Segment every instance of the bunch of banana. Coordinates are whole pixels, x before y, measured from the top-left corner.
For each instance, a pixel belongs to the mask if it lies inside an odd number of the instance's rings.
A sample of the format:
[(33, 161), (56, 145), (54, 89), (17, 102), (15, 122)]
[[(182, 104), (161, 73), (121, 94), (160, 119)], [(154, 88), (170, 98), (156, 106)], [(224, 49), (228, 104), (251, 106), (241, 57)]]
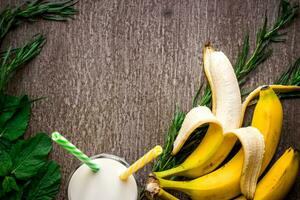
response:
[[(244, 114), (249, 104), (258, 96), (260, 89), (264, 87), (264, 86), (259, 87), (250, 93), (241, 106), (241, 100), (240, 91), (238, 87), (238, 82), (236, 78), (231, 64), (227, 57), (221, 52), (216, 52), (209, 46), (204, 47), (204, 67), (206, 75), (212, 91), (212, 112), (222, 123), (224, 129), (231, 129), (238, 128), (242, 125)], [(211, 172), (217, 168), (225, 159), (232, 149), (236, 141), (236, 137), (230, 136), (225, 137), (220, 147), (216, 150), (211, 147), (216, 145), (216, 134), (215, 127), (210, 126), (207, 133), (199, 145), (183, 163), (178, 166), (168, 170), (154, 173), (158, 177), (163, 178), (171, 176), (183, 176), (191, 178), (196, 178)], [(186, 131), (186, 129), (182, 128), (174, 144), (173, 153), (175, 155), (192, 132), (191, 130), (186, 134), (186, 138), (182, 139), (181, 132)], [(297, 90), (300, 91), (300, 86), (269, 85), (275, 92), (288, 92)], [(179, 140), (181, 140), (181, 144), (177, 144)], [(215, 152), (212, 156), (211, 151)]]
[[(162, 179), (158, 177), (159, 187), (179, 190), (184, 192), (189, 195), (193, 199), (227, 199), (235, 197), (241, 193), (240, 180), (241, 180), (244, 156), (244, 151), (241, 149), (228, 163), (219, 169), (211, 173), (195, 179), (191, 181), (173, 181)], [(261, 171), (263, 171), (265, 167), (271, 159), (277, 146), (280, 136), (282, 120), (282, 108), (279, 100), (271, 88), (267, 88), (262, 90), (261, 90), (259, 99), (254, 112), (252, 123), (252, 125), (260, 130), (265, 139), (265, 152), (262, 166), (261, 167)]]
[[(164, 191), (163, 188), (179, 190), (187, 194), (194, 200), (203, 199), (230, 199), (236, 197), (241, 193), (248, 199), (257, 198), (256, 186), (258, 177), (265, 169), (271, 160), (276, 150), (280, 138), (282, 123), (282, 109), (281, 104), (277, 96), (273, 90), (281, 92), (300, 90), (300, 87), (276, 85), (259, 87), (251, 93), (242, 104), (237, 80), (230, 62), (226, 56), (221, 52), (214, 51), (211, 47), (205, 47), (204, 54), (204, 69), (212, 91), (212, 112), (206, 107), (200, 106), (192, 109), (186, 116), (178, 135), (174, 143), (173, 154), (176, 154), (180, 150), (184, 143), (196, 128), (205, 124), (209, 124), (209, 128), (204, 138), (195, 151), (180, 165), (172, 169), (161, 172), (157, 172), (150, 176), (149, 182), (146, 188), (150, 193), (163, 197), (165, 199), (177, 199)], [(245, 111), (250, 102), (260, 95), (253, 116), (251, 127), (239, 128), (242, 124)], [(241, 140), (242, 148), (228, 163), (213, 172), (228, 155), (237, 139)], [(196, 178), (190, 181), (174, 181), (162, 179), (173, 175), (187, 176), (185, 177)], [(296, 172), (299, 167), (294, 167)], [(288, 190), (287, 186), (284, 190)]]
[[(253, 199), (256, 200), (283, 200), (291, 188), (295, 181), (299, 171), (299, 167), (300, 159), (299, 152), (291, 148), (289, 148), (275, 163), (265, 176), (262, 179), (258, 184), (256, 190), (255, 195)], [(148, 186), (152, 188), (156, 188), (157, 192), (157, 196), (163, 199), (170, 200), (179, 200), (176, 197), (168, 193), (160, 188), (158, 181), (155, 177), (150, 177)], [(244, 195), (239, 197), (235, 198), (235, 200), (248, 200)]]

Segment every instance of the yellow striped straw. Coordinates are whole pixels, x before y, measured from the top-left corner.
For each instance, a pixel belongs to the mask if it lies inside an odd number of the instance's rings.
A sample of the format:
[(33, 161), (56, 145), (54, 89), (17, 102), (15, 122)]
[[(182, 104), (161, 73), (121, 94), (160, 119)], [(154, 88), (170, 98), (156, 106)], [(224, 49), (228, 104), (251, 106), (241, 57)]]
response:
[(156, 146), (143, 156), (139, 159), (123, 172), (122, 173), (119, 177), (122, 181), (125, 181), (129, 178), (128, 177), (142, 168), (147, 164), (152, 161), (162, 153), (163, 151), (162, 147), (158, 145), (159, 146)]

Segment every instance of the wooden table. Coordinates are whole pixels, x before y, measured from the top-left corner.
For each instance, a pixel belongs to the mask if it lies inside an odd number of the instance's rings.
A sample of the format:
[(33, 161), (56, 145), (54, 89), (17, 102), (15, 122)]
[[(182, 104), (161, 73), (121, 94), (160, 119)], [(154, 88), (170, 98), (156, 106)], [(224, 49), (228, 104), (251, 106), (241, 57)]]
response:
[[(7, 42), (19, 45), (25, 40), (40, 32), (45, 33), (47, 37), (47, 43), (40, 56), (18, 72), (10, 84), (9, 90), (11, 94), (28, 94), (32, 97), (47, 97), (47, 99), (34, 104), (29, 135), (40, 131), (49, 132), (59, 130), (81, 149), (91, 155), (107, 152), (124, 157), (131, 163), (156, 144), (162, 144), (167, 129), (177, 105), (186, 112), (191, 108), (191, 101), (199, 85), (205, 83), (203, 71), (200, 66), (202, 62), (202, 47), (209, 40), (216, 48), (226, 53), (234, 64), (235, 60), (244, 35), (249, 31), (252, 45), (254, 42), (255, 32), (262, 23), (266, 8), (268, 17), (273, 21), (277, 13), (278, 2), (273, 0), (246, 1), (242, 0), (230, 1), (188, 0), (143, 1), (135, 0), (100, 0), (82, 1), (78, 2), (79, 13), (75, 20), (64, 23), (49, 22), (45, 21), (21, 26), (8, 36)], [(259, 67), (251, 76), (247, 85), (251, 87), (270, 83), (300, 56), (300, 18), (288, 28), (288, 41), (283, 44), (275, 44), (272, 58)], [(300, 100), (284, 100), (284, 126), (279, 150), (281, 154), (289, 145), (300, 149), (300, 120)], [(66, 199), (66, 182), (70, 172), (80, 163), (55, 144), (51, 157), (60, 163), (63, 174), (62, 189), (57, 199), (62, 200)], [(287, 199), (300, 199), (300, 179)], [(136, 175), (142, 184), (151, 167), (147, 167)]]

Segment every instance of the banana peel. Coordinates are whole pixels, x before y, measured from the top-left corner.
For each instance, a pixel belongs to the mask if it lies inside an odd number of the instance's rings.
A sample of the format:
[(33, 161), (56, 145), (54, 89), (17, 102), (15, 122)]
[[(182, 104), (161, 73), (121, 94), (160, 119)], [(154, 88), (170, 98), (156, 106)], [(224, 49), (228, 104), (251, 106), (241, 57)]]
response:
[[(233, 129), (238, 127), (240, 123), (240, 117), (242, 108), (241, 97), (238, 81), (236, 77), (232, 66), (229, 60), (224, 53), (219, 51), (215, 51), (211, 46), (206, 46), (204, 50), (204, 67), (205, 73), (212, 91), (212, 113), (218, 121), (218, 126), (211, 125), (208, 130), (206, 135), (209, 137), (212, 132), (218, 132), (221, 125), (224, 132), (228, 130)], [(181, 148), (186, 140), (194, 130), (205, 123), (205, 121), (210, 122), (211, 114), (197, 112), (198, 108), (191, 110), (187, 115), (177, 137), (174, 143), (173, 148), (172, 154), (174, 155), (178, 153)], [(200, 144), (199, 147), (200, 149), (202, 144)], [(206, 140), (204, 137), (204, 144)]]

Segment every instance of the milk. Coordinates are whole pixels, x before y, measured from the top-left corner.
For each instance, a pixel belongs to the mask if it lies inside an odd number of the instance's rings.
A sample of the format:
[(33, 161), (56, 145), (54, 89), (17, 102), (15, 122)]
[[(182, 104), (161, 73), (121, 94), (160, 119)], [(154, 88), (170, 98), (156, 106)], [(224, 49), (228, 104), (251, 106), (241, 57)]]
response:
[(138, 194), (138, 190), (136, 181), (133, 176), (130, 176), (127, 181), (120, 181), (119, 176), (125, 169), (126, 171), (126, 166), (119, 161), (110, 157), (106, 156), (106, 157), (97, 158), (93, 160), (100, 166), (100, 171), (96, 173), (92, 172), (90, 168), (85, 165), (81, 165), (74, 173), (71, 178), (69, 182), (68, 189), (68, 196), (69, 200), (137, 200)]

